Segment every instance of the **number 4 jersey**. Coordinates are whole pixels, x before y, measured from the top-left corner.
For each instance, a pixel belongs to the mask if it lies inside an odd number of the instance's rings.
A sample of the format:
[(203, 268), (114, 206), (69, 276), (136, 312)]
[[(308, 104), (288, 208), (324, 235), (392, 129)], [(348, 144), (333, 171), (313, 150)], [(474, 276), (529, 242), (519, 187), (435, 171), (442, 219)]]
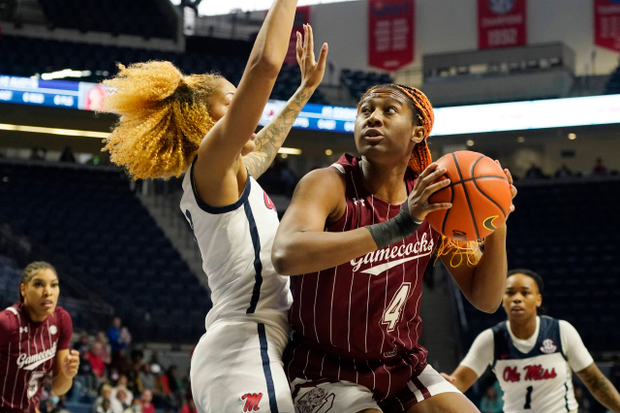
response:
[(34, 413), (39, 404), (43, 385), (46, 375), (51, 372), (57, 351), (69, 348), (73, 328), (70, 316), (65, 310), (59, 307), (42, 322), (38, 323), (30, 321), (25, 304), (16, 304), (0, 312), (0, 412), (7, 413), (14, 413), (21, 412)]
[[(426, 367), (426, 350), (417, 343), (422, 326), (419, 310), (422, 292), (422, 280), (427, 266), (434, 258), (440, 235), (425, 221), (414, 234), (403, 240), (340, 265), (320, 272), (295, 276), (294, 301), (289, 314), (289, 319), (294, 329), (293, 343), (287, 351), (285, 369), (290, 378), (347, 380), (366, 386), (380, 399), (390, 397)], [(332, 167), (341, 174), (346, 183), (346, 213), (325, 231), (342, 232), (389, 220), (399, 212), (401, 205), (392, 205), (373, 196), (364, 186), (358, 159), (344, 154)], [(415, 174), (408, 169), (405, 178), (408, 193), (413, 189)]]
[(565, 321), (543, 316), (537, 318), (537, 326), (534, 334), (527, 340), (517, 339), (510, 330), (509, 322), (502, 322), (490, 329), (484, 331), (476, 338), (469, 352), (461, 364), (470, 368), (480, 376), (489, 364), (495, 374), (504, 393), (504, 413), (556, 413), (577, 411), (578, 405), (575, 399), (571, 377), (571, 370), (580, 371), (592, 364), (593, 360), (574, 327)]

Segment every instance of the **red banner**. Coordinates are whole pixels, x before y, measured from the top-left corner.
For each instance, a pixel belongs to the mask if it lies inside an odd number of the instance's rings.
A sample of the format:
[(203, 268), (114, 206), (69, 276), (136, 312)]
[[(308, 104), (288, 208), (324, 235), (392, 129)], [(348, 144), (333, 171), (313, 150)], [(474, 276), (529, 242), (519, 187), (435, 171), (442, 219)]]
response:
[(620, 0), (594, 0), (594, 29), (595, 45), (620, 52)]
[(478, 0), (478, 37), (479, 49), (483, 49), (507, 47), (521, 46), (525, 45), (527, 41), (526, 20), (526, 0)]
[(305, 24), (310, 24), (310, 14), (311, 6), (302, 6), (297, 8), (294, 22), (293, 27), (291, 34), (288, 52), (285, 58), (284, 64), (296, 64), (296, 33), (299, 32), (301, 33), (303, 38), (304, 31), (302, 26)]
[(414, 27), (415, 5), (414, 0), (368, 0), (368, 65), (390, 71), (396, 70), (414, 61)]

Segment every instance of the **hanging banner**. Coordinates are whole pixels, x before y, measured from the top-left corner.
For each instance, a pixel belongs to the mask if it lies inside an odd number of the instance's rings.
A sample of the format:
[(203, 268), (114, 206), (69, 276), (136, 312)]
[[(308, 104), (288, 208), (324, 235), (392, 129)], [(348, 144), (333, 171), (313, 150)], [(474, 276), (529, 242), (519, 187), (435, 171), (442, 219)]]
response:
[(525, 45), (527, 41), (526, 20), (526, 0), (478, 0), (478, 37), (479, 49), (485, 49), (507, 47), (521, 46)]
[(595, 45), (620, 52), (620, 0), (594, 0), (594, 31)]
[(303, 25), (306, 24), (310, 24), (310, 14), (311, 6), (302, 6), (297, 8), (294, 22), (293, 27), (291, 34), (288, 51), (285, 59), (284, 64), (296, 64), (296, 33), (299, 32), (302, 34), (302, 39), (304, 34)]
[(368, 64), (373, 67), (390, 71), (396, 70), (414, 61), (414, 38), (415, 4), (414, 0), (368, 0)]

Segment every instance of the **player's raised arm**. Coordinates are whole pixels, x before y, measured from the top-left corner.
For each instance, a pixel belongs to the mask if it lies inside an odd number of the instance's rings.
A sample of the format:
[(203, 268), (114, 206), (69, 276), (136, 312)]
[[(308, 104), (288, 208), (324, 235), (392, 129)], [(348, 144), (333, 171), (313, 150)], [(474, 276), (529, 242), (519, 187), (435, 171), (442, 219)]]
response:
[(240, 83), (231, 100), (226, 114), (209, 132), (200, 146), (195, 167), (196, 184), (201, 195), (205, 191), (219, 191), (222, 185), (230, 184), (230, 180), (221, 181), (229, 171), (236, 175), (242, 165), (233, 166), (257, 126), (264, 108), (286, 55), (298, 0), (274, 0), (272, 5), (259, 32)]
[(291, 129), (295, 120), (318, 86), (323, 79), (328, 48), (327, 43), (322, 45), (318, 61), (315, 61), (313, 33), (311, 26), (307, 23), (304, 27), (303, 43), (301, 34), (297, 31), (296, 58), (301, 70), (302, 79), (299, 87), (286, 104), (262, 130), (258, 133), (255, 141), (256, 147), (254, 151), (242, 158), (252, 177), (257, 178), (265, 172), (275, 157)]

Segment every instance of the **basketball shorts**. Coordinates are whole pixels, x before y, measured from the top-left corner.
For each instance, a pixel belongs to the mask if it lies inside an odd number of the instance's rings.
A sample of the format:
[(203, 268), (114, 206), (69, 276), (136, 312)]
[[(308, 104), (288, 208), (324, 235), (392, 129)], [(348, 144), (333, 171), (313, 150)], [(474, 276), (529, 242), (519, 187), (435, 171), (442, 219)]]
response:
[(291, 389), (297, 413), (355, 413), (367, 409), (378, 409), (385, 413), (399, 413), (404, 412), (417, 403), (442, 393), (461, 392), (444, 379), (438, 372), (429, 365), (416, 377), (412, 377), (407, 386), (388, 399), (378, 402), (373, 398), (373, 394), (367, 387), (346, 381), (333, 381), (325, 380), (311, 381), (297, 378), (291, 384)]
[(285, 331), (262, 323), (248, 322), (220, 321), (202, 336), (192, 356), (190, 373), (193, 396), (199, 413), (241, 412), (294, 413), (289, 384), (283, 370), (282, 353), (288, 341), (288, 337)]

